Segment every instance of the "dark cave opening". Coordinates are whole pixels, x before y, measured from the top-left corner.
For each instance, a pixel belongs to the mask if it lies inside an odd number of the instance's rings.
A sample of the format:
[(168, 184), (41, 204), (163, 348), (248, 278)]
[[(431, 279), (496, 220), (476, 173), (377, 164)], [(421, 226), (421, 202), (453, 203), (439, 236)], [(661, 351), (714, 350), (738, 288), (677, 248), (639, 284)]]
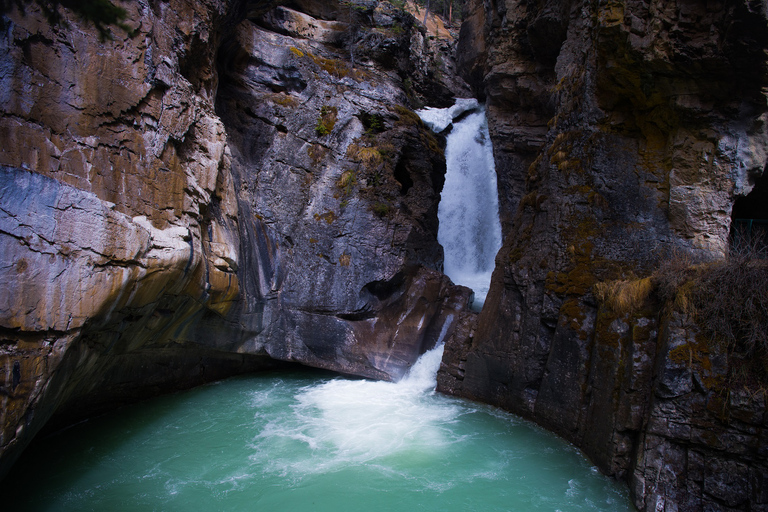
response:
[(401, 186), (401, 190), (400, 191), (401, 195), (405, 196), (414, 184), (407, 166), (405, 159), (400, 159), (397, 164), (394, 171), (394, 176), (395, 178)]
[(736, 199), (732, 211), (732, 220), (730, 234), (731, 250), (738, 253), (756, 251), (764, 257), (768, 256), (768, 198), (768, 171), (764, 171), (761, 177), (756, 180), (753, 190), (747, 195)]

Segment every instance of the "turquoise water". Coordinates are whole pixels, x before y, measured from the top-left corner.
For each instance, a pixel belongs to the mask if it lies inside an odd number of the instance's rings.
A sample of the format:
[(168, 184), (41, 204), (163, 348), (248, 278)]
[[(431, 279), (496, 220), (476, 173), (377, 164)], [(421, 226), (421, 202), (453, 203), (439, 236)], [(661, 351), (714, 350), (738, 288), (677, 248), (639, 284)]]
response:
[(601, 475), (575, 448), (538, 427), (495, 409), (434, 393), (434, 371), (442, 351), (436, 351), (421, 359), (410, 376), (397, 384), (347, 379), (321, 372), (281, 372), (236, 378), (135, 405), (81, 424), (34, 444), (0, 487), (4, 510), (117, 511), (121, 510), (206, 511), (520, 511), (632, 511), (625, 487)]

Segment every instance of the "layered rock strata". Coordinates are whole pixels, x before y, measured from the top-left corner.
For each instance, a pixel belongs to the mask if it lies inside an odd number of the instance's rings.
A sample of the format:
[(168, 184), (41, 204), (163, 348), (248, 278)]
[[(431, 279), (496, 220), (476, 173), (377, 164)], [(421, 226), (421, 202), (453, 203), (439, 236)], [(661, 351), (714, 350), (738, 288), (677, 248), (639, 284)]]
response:
[(596, 299), (595, 290), (600, 283), (646, 279), (677, 252), (695, 261), (721, 257), (727, 252), (731, 209), (736, 197), (748, 193), (766, 164), (765, 98), (768, 22), (763, 5), (752, 2), (509, 2), (469, 2), (469, 20), (462, 29), (460, 61), (468, 79), (487, 97), (489, 122), (495, 150), (506, 242), (499, 254), (490, 293), (475, 330), (470, 321), (450, 340), (438, 381), (440, 390), (496, 404), (532, 419), (577, 444), (604, 472), (627, 480), (639, 510), (762, 510), (766, 508), (765, 388), (734, 383), (724, 355), (705, 344), (699, 328), (679, 306), (664, 305), (649, 291), (635, 308), (614, 310)]
[(411, 16), (385, 2), (298, 2), (153, 1), (128, 2), (130, 35), (115, 29), (113, 41), (100, 41), (97, 30), (67, 17), (68, 26), (51, 27), (37, 11), (9, 14), (0, 44), (1, 135), (0, 162), (0, 388), (0, 475), (6, 472), (27, 443), (50, 420), (55, 426), (125, 402), (288, 361), (378, 378), (396, 379), (415, 358), (453, 328), (452, 319), (466, 307), (469, 290), (455, 287), (439, 272), (443, 255), (436, 241), (436, 206), (444, 170), (442, 148), (409, 108), (429, 95), (447, 101), (462, 88), (460, 80), (442, 81), (438, 71), (449, 64), (450, 42), (433, 45)]

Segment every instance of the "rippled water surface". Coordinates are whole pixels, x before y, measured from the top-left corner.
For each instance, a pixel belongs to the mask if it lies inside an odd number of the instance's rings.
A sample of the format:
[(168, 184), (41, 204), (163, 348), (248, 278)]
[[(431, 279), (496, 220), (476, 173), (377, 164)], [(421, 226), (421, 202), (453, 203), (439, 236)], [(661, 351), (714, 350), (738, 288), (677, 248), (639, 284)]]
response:
[(434, 373), (442, 351), (438, 349), (422, 358), (409, 376), (398, 384), (347, 379), (320, 372), (273, 373), (237, 378), (139, 404), (84, 423), (35, 444), (2, 484), (3, 510), (22, 510), (315, 511), (631, 511), (625, 488), (600, 474), (574, 447), (530, 424), (494, 409), (433, 393)]

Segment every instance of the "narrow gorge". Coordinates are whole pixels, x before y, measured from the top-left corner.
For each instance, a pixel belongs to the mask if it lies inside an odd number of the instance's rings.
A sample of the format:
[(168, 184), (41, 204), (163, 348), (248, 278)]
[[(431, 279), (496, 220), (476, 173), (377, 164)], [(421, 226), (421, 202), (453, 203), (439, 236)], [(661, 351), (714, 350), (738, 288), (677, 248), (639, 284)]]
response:
[[(437, 391), (500, 407), (539, 424), (577, 446), (601, 472), (628, 485), (630, 498), (639, 511), (768, 511), (768, 271), (762, 234), (768, 218), (766, 95), (768, 88), (768, 8), (764, 2), (672, 0), (466, 0), (460, 29), (408, 2), (367, 0), (136, 0), (123, 2), (125, 22), (108, 30), (57, 4), (58, 23), (43, 12), (47, 0), (3, 3), (0, 53), (0, 478), (13, 473), (15, 463), (34, 439), (129, 403), (241, 374), (293, 368), (297, 364), (375, 380), (399, 381), (422, 354), (445, 341)], [(496, 174), (473, 183), (498, 190), (498, 227), (489, 227), (485, 253), (497, 253), (494, 266), (474, 266), (491, 284), (486, 292), (457, 277), (447, 246), (440, 194), (449, 195), (446, 142), (470, 122), (482, 149), (468, 158), (471, 167), (484, 160)], [(452, 190), (469, 197), (471, 181)], [(487, 191), (471, 201), (493, 203)]]

